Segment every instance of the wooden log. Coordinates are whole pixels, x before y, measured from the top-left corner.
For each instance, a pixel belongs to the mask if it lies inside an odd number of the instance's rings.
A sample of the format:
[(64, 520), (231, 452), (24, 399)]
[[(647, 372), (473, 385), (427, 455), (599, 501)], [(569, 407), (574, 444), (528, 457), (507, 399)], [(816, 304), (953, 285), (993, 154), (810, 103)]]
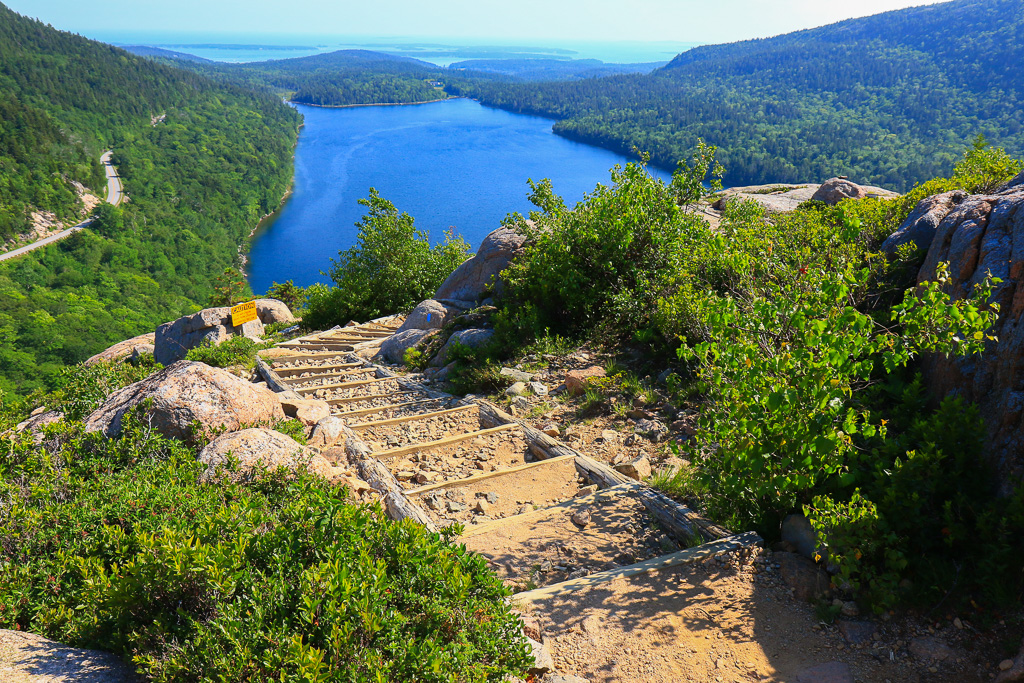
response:
[(400, 376), (388, 369), (377, 365), (371, 365), (375, 368), (378, 377), (394, 378), (402, 387), (423, 393), (431, 398), (443, 399), (456, 401), (457, 397), (447, 393), (434, 390), (429, 388), (422, 384)]
[(452, 414), (470, 409), (473, 406), (462, 406), (454, 408), (415, 414), (399, 417), (353, 424), (349, 427), (354, 430), (402, 423), (427, 419)]
[(433, 441), (423, 442), (389, 450), (374, 452), (373, 456), (379, 458), (393, 458), (415, 452), (433, 449), (457, 443), (474, 438), (487, 436), (509, 430), (517, 427), (517, 425), (503, 425), (498, 427), (470, 432)]
[(383, 502), (388, 516), (394, 520), (410, 519), (423, 525), (430, 531), (436, 532), (437, 528), (423, 509), (409, 500), (405, 495), (399, 483), (391, 473), (380, 461), (371, 458), (360, 461), (358, 467), (361, 478), (383, 494)]
[(362, 363), (341, 363), (339, 364), (324, 365), (316, 366), (318, 365), (281, 368), (274, 369), (280, 378), (285, 378), (295, 374), (300, 374), (306, 372), (312, 372), (321, 371), (325, 372), (348, 369), (362, 366)]
[(347, 377), (356, 375), (365, 374), (373, 370), (362, 368), (358, 369), (345, 371), (334, 371), (302, 377), (287, 377), (281, 380), (293, 386), (306, 382), (322, 379)]
[(714, 556), (718, 553), (760, 546), (764, 542), (755, 531), (741, 534), (717, 540), (631, 565), (589, 575), (513, 595), (513, 601), (520, 604), (538, 601), (549, 597), (576, 592), (620, 578), (624, 578), (662, 569), (691, 563)]
[(257, 369), (260, 375), (266, 382), (269, 388), (278, 393), (292, 390), (285, 384), (272, 368), (261, 358), (257, 356), (256, 361), (257, 365)]
[(566, 455), (579, 456), (579, 452), (561, 443), (522, 420), (514, 417), (498, 408), (484, 399), (474, 399), (473, 402), (479, 407), (481, 424), (487, 426), (494, 426), (504, 424), (515, 424), (519, 425), (531, 446), (531, 451), (539, 457), (550, 458), (568, 456)]
[(434, 490), (469, 485), (480, 481), (517, 473), (543, 466), (549, 465), (554, 462), (568, 459), (572, 456), (567, 456), (566, 458), (546, 460), (517, 466), (503, 470), (483, 473), (460, 479), (426, 485), (406, 491), (408, 496), (419, 495)]

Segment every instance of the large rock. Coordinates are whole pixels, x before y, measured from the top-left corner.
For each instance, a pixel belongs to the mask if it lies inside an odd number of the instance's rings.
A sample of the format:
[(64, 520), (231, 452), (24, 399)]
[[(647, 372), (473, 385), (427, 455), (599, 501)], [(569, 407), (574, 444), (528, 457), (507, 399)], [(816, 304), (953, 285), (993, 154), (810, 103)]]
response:
[(85, 422), (87, 431), (102, 431), (108, 438), (118, 435), (123, 427), (123, 418), (128, 411), (148, 400), (152, 400), (150, 418), (155, 429), (166, 436), (183, 439), (191, 439), (193, 423), (198, 423), (205, 431), (224, 427), (232, 432), (244, 425), (275, 421), (284, 417), (278, 398), (273, 392), (243, 380), (223, 370), (199, 362), (179, 361), (141, 381), (130, 385), (114, 393), (95, 411), (87, 417)]
[(2, 629), (0, 633), (0, 679), (5, 683), (57, 683), (61, 682), (90, 683), (132, 683), (138, 680), (131, 665), (126, 663), (112, 653), (70, 647), (35, 634), (18, 631)]
[(141, 345), (154, 344), (155, 337), (155, 333), (148, 333), (122, 341), (91, 357), (85, 361), (85, 365), (91, 365), (103, 361), (117, 361), (131, 356), (135, 347)]
[(787, 585), (793, 589), (795, 597), (799, 600), (811, 602), (826, 596), (830, 593), (830, 579), (827, 573), (812, 561), (796, 553), (777, 552), (771, 557), (780, 566), (780, 576)]
[(198, 457), (200, 463), (207, 465), (207, 470), (199, 477), (203, 482), (216, 478), (217, 472), (228, 464), (230, 455), (238, 461), (238, 471), (231, 474), (233, 480), (247, 481), (258, 466), (274, 469), (282, 466), (292, 470), (305, 466), (311, 471), (327, 478), (331, 478), (333, 469), (323, 457), (310, 451), (290, 437), (273, 430), (262, 428), (251, 428), (222, 435), (203, 448)]
[(299, 420), (303, 425), (311, 427), (331, 415), (331, 406), (326, 401), (302, 396), (295, 397), (290, 395), (295, 392), (277, 393), (277, 396), (285, 415)]
[(600, 366), (592, 366), (587, 368), (569, 371), (566, 375), (564, 382), (566, 389), (570, 395), (580, 395), (585, 393), (588, 384), (594, 380), (602, 378), (606, 376), (606, 372), (604, 368)]
[(944, 288), (955, 300), (970, 295), (975, 284), (983, 280), (987, 273), (1002, 280), (993, 293), (993, 300), (1000, 304), (999, 319), (991, 333), (998, 337), (998, 342), (988, 342), (984, 354), (964, 358), (933, 355), (925, 357), (923, 365), (929, 387), (938, 398), (954, 393), (976, 403), (985, 419), (987, 434), (984, 452), (999, 473), (1001, 491), (1007, 493), (1024, 480), (1024, 378), (1024, 210), (1024, 182), (1013, 184), (994, 194), (969, 196), (954, 206), (936, 227), (927, 256), (918, 274), (918, 282), (935, 281), (937, 264), (948, 261), (950, 278)]
[(925, 251), (929, 250), (936, 231), (942, 220), (968, 196), (965, 192), (957, 190), (932, 196), (922, 200), (896, 231), (882, 244), (882, 251), (891, 258), (895, 256), (899, 247), (913, 242), (919, 250)]
[(189, 350), (200, 347), (205, 343), (217, 345), (236, 335), (260, 338), (264, 333), (263, 323), (258, 318), (237, 328), (231, 326), (230, 307), (209, 308), (161, 325), (156, 330), (154, 344), (156, 361), (162, 364), (168, 365), (184, 358)]
[(823, 183), (814, 194), (811, 199), (815, 201), (821, 201), (830, 205), (834, 205), (845, 199), (862, 199), (868, 196), (867, 191), (859, 185), (848, 180), (839, 178), (832, 178)]
[(429, 338), (439, 333), (438, 329), (406, 329), (385, 339), (380, 348), (379, 354), (392, 363), (403, 363), (405, 353), (408, 349), (416, 347)]
[(255, 300), (257, 311), (257, 315), (262, 324), (267, 325), (275, 323), (292, 323), (296, 322), (296, 318), (285, 303), (275, 299), (264, 298)]
[(428, 299), (417, 305), (396, 332), (401, 332), (411, 329), (420, 330), (439, 329), (452, 320), (461, 311), (453, 306), (447, 305), (433, 299)]
[(455, 332), (449, 338), (429, 364), (433, 367), (441, 367), (447, 365), (449, 356), (456, 345), (460, 345), (469, 348), (478, 348), (485, 345), (491, 341), (494, 335), (494, 331), (489, 329), (477, 329), (473, 328)]
[(526, 241), (526, 237), (507, 227), (501, 227), (486, 236), (475, 255), (462, 264), (443, 282), (434, 295), (434, 300), (451, 300), (477, 302), (497, 286), (496, 276), (507, 267)]

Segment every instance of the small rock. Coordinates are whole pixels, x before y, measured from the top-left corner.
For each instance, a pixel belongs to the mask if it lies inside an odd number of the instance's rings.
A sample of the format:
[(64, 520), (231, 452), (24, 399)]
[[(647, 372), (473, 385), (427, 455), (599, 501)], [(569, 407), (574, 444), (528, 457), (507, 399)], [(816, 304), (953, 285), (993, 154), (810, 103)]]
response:
[(530, 382), (528, 386), (530, 390), (534, 395), (542, 397), (548, 395), (549, 393), (548, 387), (542, 383), (538, 382)]
[(855, 645), (862, 644), (871, 640), (877, 629), (873, 623), (861, 621), (838, 620), (837, 625), (838, 629), (848, 644)]
[(595, 379), (607, 376), (604, 368), (597, 366), (592, 366), (585, 369), (571, 371), (567, 373), (564, 382), (567, 390), (570, 395), (579, 395), (584, 393), (588, 384)]
[(554, 437), (558, 437), (562, 434), (558, 425), (553, 423), (549, 423), (549, 424), (543, 427), (542, 431), (549, 436)]
[(847, 601), (842, 603), (841, 612), (843, 616), (851, 617), (855, 617), (859, 615), (859, 608), (855, 601)]
[(597, 485), (595, 484), (581, 487), (578, 492), (576, 496), (582, 496), (591, 495), (595, 493), (599, 490)]
[(1014, 661), (1011, 659), (1006, 659), (999, 663), (998, 667), (1000, 671), (1006, 671), (1010, 669), (1014, 666)]
[(521, 618), (523, 623), (522, 630), (524, 635), (538, 642), (542, 640), (542, 628), (539, 619), (535, 616), (522, 615)]
[(507, 377), (518, 383), (528, 383), (532, 381), (534, 376), (529, 373), (514, 369), (503, 367), (500, 371), (500, 376)]
[(489, 492), (484, 495), (485, 500), (490, 504), (496, 504), (499, 499), (499, 495), (493, 492)]
[(794, 595), (798, 600), (813, 601), (829, 593), (830, 580), (827, 573), (821, 569), (812, 561), (798, 554), (785, 552), (776, 552), (773, 557), (775, 562), (780, 565), (780, 574), (784, 582), (794, 590)]
[(535, 640), (527, 637), (527, 641), (531, 648), (534, 664), (529, 668), (528, 673), (534, 676), (542, 675), (555, 670), (555, 666), (553, 658), (544, 646)]
[(806, 669), (797, 674), (796, 679), (796, 683), (855, 683), (855, 679), (851, 670), (847, 664), (840, 662), (830, 662)]
[(606, 443), (610, 443), (617, 442), (619, 438), (618, 432), (611, 430), (602, 430), (600, 437), (601, 440)]
[(958, 617), (953, 619), (953, 624), (956, 629), (961, 630), (963, 629), (963, 624), (961, 620)]
[(948, 644), (937, 638), (929, 636), (924, 636), (912, 639), (907, 649), (917, 658), (924, 661), (944, 661), (954, 656), (954, 651)]
[(652, 472), (649, 459), (645, 454), (628, 462), (625, 462), (614, 466), (615, 470), (633, 479), (641, 481), (650, 477)]
[(591, 515), (589, 509), (583, 508), (572, 513), (570, 520), (576, 525), (582, 528), (588, 526), (591, 520)]
[(646, 436), (652, 441), (657, 443), (661, 437), (667, 434), (668, 430), (664, 424), (658, 420), (648, 419), (641, 419), (636, 422), (636, 432)]
[(523, 382), (516, 382), (505, 390), (504, 394), (507, 396), (512, 396), (516, 397), (524, 395), (527, 391), (527, 384)]
[(462, 512), (466, 510), (466, 505), (455, 501), (450, 500), (447, 505), (449, 512), (455, 513)]
[(816, 533), (807, 518), (802, 514), (791, 514), (786, 516), (782, 523), (781, 532), (782, 541), (791, 543), (798, 553), (809, 559), (814, 560), (818, 545)]
[(485, 514), (489, 512), (491, 508), (491, 504), (485, 499), (479, 499), (475, 507), (475, 511), (481, 514)]
[(643, 420), (647, 419), (651, 417), (651, 413), (641, 409), (635, 408), (626, 412), (626, 416), (631, 419), (638, 420)]
[(529, 401), (523, 396), (516, 396), (511, 403), (511, 407), (521, 413), (525, 413), (529, 408)]

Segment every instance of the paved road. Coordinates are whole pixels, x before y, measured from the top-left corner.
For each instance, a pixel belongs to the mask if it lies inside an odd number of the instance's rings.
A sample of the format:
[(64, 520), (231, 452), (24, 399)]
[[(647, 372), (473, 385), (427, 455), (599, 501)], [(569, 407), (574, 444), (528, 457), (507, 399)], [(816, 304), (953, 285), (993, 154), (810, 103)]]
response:
[[(15, 258), (37, 249), (59, 241), (87, 227), (95, 220), (90, 218), (74, 226), (25, 246), (0, 255), (0, 262)], [(110, 161), (111, 151), (107, 151), (99, 158), (103, 164), (107, 179), (107, 196), (106, 201), (117, 207), (124, 199), (123, 187), (116, 170)]]

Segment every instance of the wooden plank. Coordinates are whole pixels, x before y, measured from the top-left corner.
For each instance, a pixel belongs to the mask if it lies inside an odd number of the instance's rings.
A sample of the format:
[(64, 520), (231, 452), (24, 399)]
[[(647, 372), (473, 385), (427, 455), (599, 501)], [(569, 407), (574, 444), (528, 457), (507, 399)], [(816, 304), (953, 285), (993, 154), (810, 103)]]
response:
[(717, 540), (631, 565), (596, 573), (513, 595), (513, 602), (528, 603), (559, 595), (573, 593), (620, 578), (624, 578), (672, 567), (688, 564), (714, 556), (718, 553), (759, 546), (763, 544), (761, 537), (753, 531)]
[(403, 388), (411, 389), (423, 393), (432, 398), (451, 400), (457, 398), (451, 394), (434, 390), (429, 388), (422, 384), (399, 376), (389, 369), (378, 365), (373, 366), (377, 371), (378, 376), (395, 378)]
[[(332, 414), (339, 417), (364, 415), (377, 413), (392, 409), (396, 409), (418, 405), (425, 403), (436, 403), (438, 399), (424, 399), (419, 401), (414, 401), (388, 405), (380, 407), (341, 412)], [(401, 394), (416, 393), (414, 392), (401, 392)], [(387, 395), (381, 395), (381, 397), (393, 395), (392, 393)]]
[(389, 425), (428, 419), (435, 417), (461, 412), (473, 408), (473, 406), (461, 406), (459, 407), (411, 415), (388, 419), (354, 424), (348, 426), (354, 430)]
[(362, 479), (384, 494), (383, 501), (385, 509), (389, 517), (396, 520), (410, 519), (421, 524), (434, 533), (438, 530), (424, 510), (407, 498), (397, 480), (383, 464), (373, 458), (360, 461), (358, 465), (358, 470)]
[(461, 479), (426, 485), (406, 491), (406, 495), (412, 496), (422, 494), (434, 490), (469, 485), (480, 481), (512, 474), (566, 460), (573, 456), (568, 456), (564, 458), (558, 458), (525, 464), (502, 470), (478, 474)]
[[(283, 363), (308, 360), (332, 360), (338, 358), (349, 358), (351, 354), (350, 351), (338, 352), (326, 352), (322, 353), (313, 351), (309, 353), (305, 353), (288, 356), (282, 356), (270, 358), (269, 361), (276, 363)], [(292, 369), (290, 368), (281, 368), (284, 369)]]
[[(559, 503), (527, 512), (476, 525), (466, 525), (459, 539), (464, 539), (476, 536), (500, 529), (509, 524), (533, 520), (553, 511), (564, 510), (583, 505), (593, 505), (630, 494), (636, 486), (628, 484), (623, 484), (613, 487), (600, 490), (594, 493), (575, 497)], [(566, 458), (543, 461), (537, 464), (547, 464), (568, 459)], [(409, 491), (409, 495), (415, 492)]]
[(390, 458), (397, 457), (411, 453), (450, 445), (474, 438), (486, 436), (510, 430), (517, 427), (517, 425), (503, 425), (494, 428), (469, 432), (465, 434), (445, 438), (433, 441), (410, 445), (390, 450), (373, 452), (373, 456), (379, 458)]
[(395, 396), (400, 396), (417, 393), (413, 391), (401, 391), (376, 394), (371, 394), (342, 398), (326, 399), (327, 403), (332, 406), (341, 404), (361, 402), (381, 398), (387, 398)]
[(376, 378), (365, 380), (359, 380), (334, 384), (330, 384), (308, 387), (294, 389), (298, 394), (309, 393), (319, 390), (333, 390), (351, 388), (381, 383), (389, 381), (393, 381), (393, 378)]
[(291, 390), (290, 388), (282, 382), (280, 378), (268, 364), (261, 358), (257, 356), (256, 360), (258, 372), (264, 379), (270, 389), (278, 393)]
[(361, 367), (365, 365), (364, 363), (342, 363), (338, 364), (315, 366), (317, 365), (280, 368), (275, 370), (279, 376), (283, 378), (292, 374), (300, 374), (304, 372), (318, 371), (341, 370), (356, 367)]
[(316, 342), (318, 343), (305, 343), (301, 344), (281, 343), (277, 347), (289, 350), (295, 350), (302, 349), (314, 351), (346, 351), (351, 350), (353, 343)]
[(393, 332), (381, 330), (353, 329), (346, 330), (344, 329), (334, 333), (326, 334), (319, 339), (324, 340), (329, 340), (343, 338), (357, 338), (361, 337), (368, 338), (382, 338), (392, 336)]

